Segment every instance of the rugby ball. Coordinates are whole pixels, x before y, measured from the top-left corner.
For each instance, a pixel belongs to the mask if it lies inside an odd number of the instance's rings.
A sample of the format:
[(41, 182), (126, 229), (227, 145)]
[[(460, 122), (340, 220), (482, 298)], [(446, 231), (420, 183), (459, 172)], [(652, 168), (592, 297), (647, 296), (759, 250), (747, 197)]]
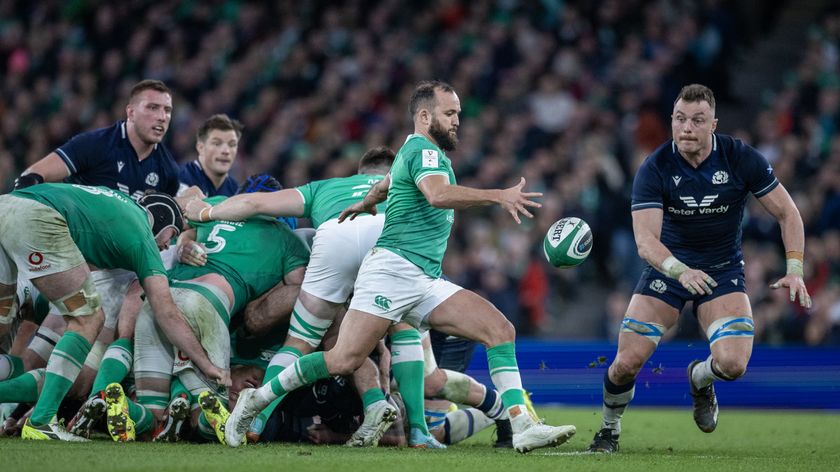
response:
[(564, 268), (576, 266), (583, 262), (592, 250), (593, 238), (589, 225), (578, 217), (567, 217), (556, 221), (548, 230), (545, 236), (543, 244), (544, 253), (547, 260), (553, 267)]

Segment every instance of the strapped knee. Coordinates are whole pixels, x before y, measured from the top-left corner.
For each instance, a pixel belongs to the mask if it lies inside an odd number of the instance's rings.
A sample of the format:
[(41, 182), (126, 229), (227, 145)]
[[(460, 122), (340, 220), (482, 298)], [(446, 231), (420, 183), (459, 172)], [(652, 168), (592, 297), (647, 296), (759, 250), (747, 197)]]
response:
[(0, 297), (0, 325), (7, 325), (12, 323), (16, 317), (18, 312), (19, 306), (16, 294), (13, 294), (5, 297)]
[(94, 315), (101, 306), (101, 296), (97, 293), (92, 278), (89, 274), (79, 291), (65, 296), (57, 300), (53, 304), (58, 308), (60, 315), (75, 317)]
[(447, 377), (447, 379), (442, 390), (442, 394), (444, 398), (454, 403), (465, 404), (467, 401), (471, 384), (471, 377), (459, 372), (443, 369)]
[(630, 332), (638, 334), (644, 337), (654, 343), (654, 345), (658, 345), (664, 333), (665, 329), (663, 325), (656, 323), (639, 321), (626, 316), (625, 316), (622, 322), (621, 332)]
[(710, 324), (706, 332), (710, 345), (722, 339), (730, 337), (754, 337), (754, 323), (752, 317), (736, 317), (732, 316), (719, 319)]
[(319, 346), (327, 330), (332, 325), (333, 319), (326, 320), (317, 317), (307, 309), (299, 299), (295, 304), (292, 314), (288, 334), (292, 337), (304, 341), (315, 349)]

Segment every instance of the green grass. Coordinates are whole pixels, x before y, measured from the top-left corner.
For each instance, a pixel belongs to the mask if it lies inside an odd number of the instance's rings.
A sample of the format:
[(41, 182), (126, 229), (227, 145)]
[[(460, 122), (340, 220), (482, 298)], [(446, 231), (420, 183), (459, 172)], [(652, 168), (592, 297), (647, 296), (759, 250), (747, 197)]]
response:
[(444, 451), (421, 451), (385, 448), (359, 450), (333, 446), (313, 446), (290, 444), (263, 445), (232, 449), (216, 444), (115, 444), (104, 440), (86, 444), (29, 442), (14, 438), (0, 438), (0, 462), (5, 472), (90, 472), (98, 470), (160, 472), (173, 470), (186, 472), (291, 471), (335, 472), (344, 470), (365, 471), (378, 470), (399, 471), (452, 472), (472, 470), (485, 472), (496, 471), (527, 472), (538, 470), (567, 471), (648, 471), (652, 469), (675, 471), (735, 471), (739, 470), (778, 471), (806, 470), (811, 471), (836, 470), (840, 462), (840, 414), (825, 412), (722, 410), (718, 430), (712, 434), (701, 433), (693, 423), (690, 410), (632, 408), (624, 418), (620, 453), (611, 456), (583, 454), (600, 422), (600, 411), (592, 409), (539, 408), (550, 424), (571, 423), (577, 425), (578, 433), (570, 442), (557, 448), (521, 455), (509, 450), (496, 450), (489, 446), (493, 427), (474, 438)]

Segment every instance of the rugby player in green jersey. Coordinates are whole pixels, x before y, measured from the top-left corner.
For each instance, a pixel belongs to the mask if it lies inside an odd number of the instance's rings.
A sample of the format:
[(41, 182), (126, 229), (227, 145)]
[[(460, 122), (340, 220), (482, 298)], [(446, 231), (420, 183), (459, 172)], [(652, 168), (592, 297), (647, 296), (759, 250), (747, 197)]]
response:
[[(213, 363), (227, 370), (230, 358), (230, 341), (228, 328), (231, 316), (242, 311), (246, 305), (279, 285), (300, 285), (310, 253), (301, 240), (283, 223), (272, 218), (259, 217), (240, 222), (229, 221), (191, 222), (192, 227), (180, 237), (196, 241), (205, 248), (206, 258), (201, 266), (178, 263), (168, 272), (172, 295), (203, 350)], [(199, 400), (210, 424), (219, 435), (227, 414), (223, 402), (227, 400), (227, 386), (213, 381), (193, 366), (193, 356), (174, 348), (168, 332), (152, 315), (149, 304), (144, 304), (136, 323), (133, 367), (138, 391), (137, 403), (127, 400), (118, 382), (106, 386), (104, 396), (109, 405), (107, 425), (112, 438), (118, 441), (130, 441), (153, 426), (152, 417), (162, 419), (170, 398), (170, 382), (174, 374), (191, 395)], [(211, 197), (208, 201), (217, 203), (226, 197)]]
[(442, 260), (454, 219), (454, 210), (482, 205), (500, 204), (519, 223), (519, 213), (531, 218), (528, 207), (540, 207), (532, 199), (542, 194), (523, 192), (524, 180), (507, 189), (480, 190), (457, 185), (449, 159), (444, 152), (455, 148), (461, 103), (452, 87), (442, 82), (423, 82), (417, 86), (410, 100), (410, 113), (414, 121), (414, 132), (399, 151), (389, 174), (372, 188), (362, 201), (344, 210), (338, 221), (362, 213), (376, 214), (376, 204), (388, 200), (384, 229), (376, 245), (365, 258), (355, 282), (353, 298), (340, 330), (336, 346), (329, 351), (312, 353), (302, 357), (261, 388), (243, 390), (225, 428), (225, 440), (232, 448), (241, 445), (252, 419), (269, 403), (291, 391), (325, 377), (353, 372), (393, 323), (404, 321), (420, 328), (432, 327), (446, 333), (478, 341), (486, 346), (491, 377), (500, 392), (511, 420), (514, 448), (521, 452), (565, 442), (576, 432), (574, 425), (551, 427), (528, 414), (515, 354), (515, 330), (508, 320), (489, 302), (476, 294), (440, 278)]
[[(360, 160), (357, 175), (312, 182), (295, 188), (269, 193), (253, 193), (236, 196), (212, 207), (203, 202), (189, 202), (186, 212), (189, 218), (197, 220), (240, 220), (260, 214), (275, 216), (296, 216), (310, 218), (316, 230), (311, 259), (292, 316), (284, 347), (274, 356), (264, 378), (266, 382), (303, 355), (313, 352), (320, 344), (325, 333), (339, 314), (344, 311), (362, 261), (381, 233), (384, 222), (384, 214), (362, 216), (350, 224), (339, 226), (338, 217), (344, 208), (361, 200), (371, 187), (382, 180), (393, 162), (394, 152), (385, 147), (377, 147), (366, 152)], [(392, 327), (392, 343), (400, 346), (392, 357), (392, 369), (405, 399), (413, 427), (421, 429), (424, 438), (430, 438), (423, 414), (423, 358), (419, 332), (405, 324)], [(396, 408), (385, 400), (384, 394), (379, 387), (362, 393), (366, 421), (347, 444), (355, 446), (373, 446), (396, 418)], [(258, 435), (279, 400), (265, 409), (254, 422), (251, 432)], [(381, 204), (379, 210), (383, 214), (386, 205)]]
[(51, 439), (80, 440), (65, 431), (54, 418), (58, 407), (79, 372), (104, 321), (99, 297), (93, 285), (88, 265), (103, 269), (123, 269), (135, 272), (141, 282), (156, 318), (175, 344), (191, 357), (207, 377), (221, 383), (228, 382), (226, 372), (212, 363), (188, 328), (170, 295), (167, 278), (159, 253), (181, 229), (182, 219), (180, 211), (172, 198), (162, 194), (149, 194), (136, 203), (124, 194), (104, 187), (61, 184), (42, 184), (0, 196), (0, 267), (0, 316), (15, 316), (14, 292), (18, 274), (31, 280), (41, 293), (55, 305), (67, 321), (67, 330), (57, 344), (47, 364), (44, 385), (33, 412), (21, 431), (24, 439), (47, 440)]

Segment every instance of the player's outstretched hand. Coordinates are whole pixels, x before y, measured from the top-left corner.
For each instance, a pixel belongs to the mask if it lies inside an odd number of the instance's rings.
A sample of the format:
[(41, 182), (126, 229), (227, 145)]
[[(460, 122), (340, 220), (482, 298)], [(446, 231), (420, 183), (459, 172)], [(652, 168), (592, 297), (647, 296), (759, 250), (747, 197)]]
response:
[(342, 211), (338, 218), (338, 223), (342, 223), (345, 219), (349, 218), (352, 222), (358, 214), (367, 213), (373, 215), (377, 215), (377, 210), (375, 204), (371, 205), (366, 205), (364, 200), (363, 200), (349, 206)]
[(712, 294), (713, 288), (717, 286), (717, 284), (715, 280), (703, 271), (689, 268), (681, 274), (678, 280), (685, 289), (689, 291), (690, 294), (695, 295), (703, 294), (710, 295)]
[(512, 215), (517, 224), (521, 223), (519, 216), (520, 213), (529, 218), (533, 218), (533, 215), (528, 211), (527, 207), (539, 208), (543, 205), (530, 199), (541, 197), (543, 194), (539, 192), (523, 192), (522, 190), (526, 182), (525, 178), (521, 177), (520, 182), (515, 186), (502, 190), (499, 204)]
[(204, 209), (213, 206), (201, 200), (194, 199), (188, 201), (185, 208), (184, 212), (184, 216), (188, 219), (194, 221), (201, 221), (201, 213)]
[(196, 267), (201, 267), (205, 265), (207, 261), (207, 256), (206, 251), (203, 245), (192, 240), (188, 240), (178, 247), (177, 253), (179, 262)]
[(788, 274), (783, 277), (774, 283), (770, 284), (770, 288), (777, 289), (784, 287), (789, 289), (790, 302), (794, 302), (798, 296), (800, 305), (805, 308), (811, 308), (812, 304), (811, 298), (803, 280), (799, 275), (793, 274)]

